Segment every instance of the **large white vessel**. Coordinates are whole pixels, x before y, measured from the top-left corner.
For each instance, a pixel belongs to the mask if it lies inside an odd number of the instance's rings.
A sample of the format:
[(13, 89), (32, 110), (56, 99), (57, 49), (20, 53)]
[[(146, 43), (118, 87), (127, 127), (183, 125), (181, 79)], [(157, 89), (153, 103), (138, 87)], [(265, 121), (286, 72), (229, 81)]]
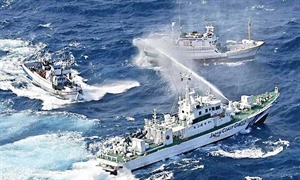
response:
[[(180, 35), (176, 38), (174, 38), (174, 33), (172, 27), (172, 34), (173, 44), (175, 48), (181, 51), (190, 58), (196, 60), (205, 60), (228, 59), (246, 59), (253, 58), (256, 54), (258, 50), (264, 43), (264, 41), (257, 41), (251, 39), (251, 34), (250, 29), (251, 27), (249, 19), (248, 26), (248, 38), (241, 41), (236, 41), (228, 40), (223, 47), (219, 41), (218, 42), (218, 38), (214, 32), (214, 27), (212, 22), (205, 22), (206, 33), (200, 33), (195, 31), (188, 33), (182, 33), (180, 30)], [(146, 56), (156, 56), (160, 55), (160, 49), (158, 52), (156, 46), (150, 43), (146, 40), (140, 42), (144, 47), (144, 52)], [(163, 42), (166, 42), (166, 38), (163, 38)]]
[(182, 97), (179, 95), (178, 106), (178, 111), (173, 114), (165, 114), (162, 121), (158, 119), (154, 109), (153, 119), (145, 119), (144, 130), (139, 130), (135, 133), (131, 133), (124, 137), (115, 137), (111, 143), (104, 149), (98, 157), (99, 164), (103, 169), (112, 173), (116, 174), (120, 168), (125, 168), (131, 170), (135, 170), (154, 163), (192, 150), (227, 138), (247, 129), (254, 124), (263, 123), (268, 115), (269, 110), (280, 94), (276, 86), (274, 91), (254, 96), (241, 95), (241, 101), (237, 102), (229, 101), (228, 105), (222, 104), (221, 100), (217, 99), (209, 92), (202, 96), (197, 95), (194, 90), (190, 88), (189, 83), (190, 77), (183, 74), (182, 77), (185, 83), (185, 92)]
[[(82, 89), (80, 85), (74, 82), (74, 77), (72, 73), (71, 67), (70, 67), (73, 60), (71, 59), (62, 59), (54, 61), (48, 60), (44, 58), (37, 56), (37, 59), (33, 61), (25, 62), (21, 65), (28, 78), (35, 84), (40, 87), (62, 99), (78, 100), (82, 99)], [(70, 53), (70, 58), (74, 57)]]

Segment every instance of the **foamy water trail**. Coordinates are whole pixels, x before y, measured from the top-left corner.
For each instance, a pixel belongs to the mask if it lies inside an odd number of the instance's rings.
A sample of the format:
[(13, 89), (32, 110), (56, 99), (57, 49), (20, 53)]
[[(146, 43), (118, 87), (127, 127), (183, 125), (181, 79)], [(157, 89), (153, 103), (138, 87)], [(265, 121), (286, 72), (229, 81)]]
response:
[(140, 86), (139, 82), (138, 82), (134, 80), (121, 80), (123, 81), (117, 80), (113, 81), (109, 81), (105, 84), (87, 85), (89, 84), (84, 83), (83, 77), (77, 76), (76, 75), (75, 80), (78, 84), (80, 84), (84, 91), (83, 95), (84, 101), (88, 101), (97, 100), (101, 99), (104, 95), (108, 93), (115, 94), (123, 93), (127, 91), (129, 89)]
[(260, 147), (253, 146), (253, 147), (242, 149), (241, 148), (232, 150), (231, 151), (220, 149), (213, 151), (209, 152), (210, 155), (215, 156), (219, 156), (228, 157), (236, 159), (249, 158), (264, 158), (274, 156), (278, 154), (283, 151), (283, 150), (289, 146), (289, 142), (287, 141), (279, 140), (277, 141), (269, 141), (264, 143), (267, 144), (268, 144), (268, 149), (272, 149), (270, 150), (264, 150)]
[(219, 64), (228, 66), (229, 67), (235, 67), (243, 65), (248, 62), (250, 62), (254, 60), (255, 59), (247, 59), (249, 60), (244, 60), (236, 62), (220, 62)]
[[(96, 155), (92, 154), (87, 147), (86, 139), (92, 139), (98, 137), (84, 137), (83, 134), (91, 129), (98, 121), (94, 119), (89, 119), (84, 116), (66, 112), (53, 112), (45, 111), (39, 112), (25, 111), (12, 113), (13, 110), (9, 110), (13, 102), (7, 101), (0, 104), (0, 132), (5, 138), (1, 138), (0, 145), (0, 179), (6, 180), (15, 179), (70, 179), (74, 180), (119, 179), (135, 179), (131, 172), (125, 171), (121, 172), (118, 176), (113, 176), (101, 169), (97, 164)], [(47, 126), (47, 130), (40, 129), (39, 126)]]
[[(5, 90), (9, 90), (19, 96), (27, 97), (31, 99), (37, 99), (42, 100), (42, 110), (50, 110), (56, 108), (62, 107), (68, 104), (76, 103), (76, 101), (69, 100), (65, 100), (61, 99), (46, 91), (41, 88), (36, 86), (28, 79), (20, 66), (26, 58), (27, 58), (39, 51), (45, 47), (45, 45), (41, 43), (37, 45), (33, 46), (30, 42), (20, 40), (2, 39), (0, 41), (0, 50), (8, 53), (0, 58), (0, 89)], [(116, 81), (108, 83), (104, 85), (89, 85), (85, 83), (82, 77), (80, 77), (78, 72), (73, 69), (72, 73), (77, 75), (75, 79), (77, 83), (82, 86), (84, 95), (83, 94), (84, 101), (88, 101), (97, 100), (101, 99), (105, 94), (109, 93), (114, 94), (126, 92), (127, 90), (140, 85), (137, 81), (132, 80), (122, 81)]]
[(185, 56), (184, 58), (180, 53), (174, 51), (174, 49), (170, 49), (170, 44), (171, 43), (167, 44), (169, 42), (165, 41), (158, 40), (152, 39), (134, 39), (133, 42), (136, 46), (140, 46), (141, 44), (145, 44), (150, 46), (154, 49), (161, 54), (166, 57), (183, 70), (189, 73), (191, 73), (191, 75), (211, 88), (211, 90), (212, 90), (223, 98), (229, 101), (221, 91), (215, 86), (204, 78), (193, 71), (193, 70), (182, 63), (177, 59), (179, 58), (183, 60), (187, 60)]
[(1, 146), (0, 155), (1, 166), (0, 169), (0, 179), (62, 179), (86, 180), (105, 179), (134, 179), (134, 177), (131, 173), (126, 171), (122, 172), (117, 176), (115, 177), (104, 171), (97, 165), (98, 163), (94, 156), (86, 150), (86, 146), (81, 133), (71, 132), (64, 132), (59, 134), (46, 134), (28, 137), (28, 138), (17, 141), (13, 143)]
[[(89, 85), (85, 83), (82, 81), (77, 81), (78, 84), (80, 84), (83, 90), (83, 94), (82, 97), (84, 99), (78, 102), (96, 101), (101, 99), (105, 94), (109, 93), (114, 94), (118, 94), (123, 93), (132, 88), (140, 86), (139, 82), (132, 80), (129, 80), (125, 81), (114, 81), (104, 85), (100, 84), (96, 85)], [(60, 99), (45, 91), (39, 88), (39, 91), (43, 91), (48, 94), (46, 95), (48, 96), (42, 97), (39, 96), (35, 98), (43, 100), (43, 107), (42, 109), (46, 110), (50, 110), (56, 108), (63, 107), (63, 106), (68, 104), (77, 103), (77, 101), (67, 100)], [(77, 76), (77, 78), (81, 79), (81, 77)]]

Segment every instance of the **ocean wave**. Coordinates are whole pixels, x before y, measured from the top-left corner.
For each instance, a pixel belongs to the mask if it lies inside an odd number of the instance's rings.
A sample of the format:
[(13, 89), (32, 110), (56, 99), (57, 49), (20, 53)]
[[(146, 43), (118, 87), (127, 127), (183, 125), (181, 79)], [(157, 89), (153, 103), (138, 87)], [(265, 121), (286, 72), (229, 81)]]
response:
[[(244, 2), (235, 0), (221, 1), (210, 0), (168, 1), (147, 0), (113, 1), (61, 1), (57, 0), (43, 1), (3, 0), (0, 4), (2, 11), (0, 49), (0, 115), (1, 145), (10, 156), (0, 160), (6, 165), (5, 173), (0, 172), (0, 179), (146, 179), (152, 177), (164, 178), (168, 173), (174, 179), (225, 179), (239, 179), (249, 177), (260, 177), (264, 179), (299, 179), (299, 165), (297, 154), (299, 150), (299, 99), (297, 95), (299, 87), (299, 48), (296, 43), (299, 39), (299, 2), (294, 0)], [(184, 30), (204, 32), (204, 21), (215, 21), (215, 31), (221, 40), (232, 39), (241, 39), (247, 37), (247, 20), (251, 19), (252, 38), (266, 41), (253, 61), (240, 63), (224, 64), (216, 63), (205, 67), (197, 63), (193, 64), (195, 71), (216, 85), (231, 99), (237, 99), (245, 93), (265, 92), (269, 87), (279, 86), (281, 95), (271, 110), (266, 124), (259, 129), (253, 129), (249, 134), (233, 137), (219, 143), (200, 148), (188, 154), (178, 156), (132, 173), (126, 171), (115, 177), (97, 167), (97, 161), (93, 158), (98, 150), (97, 143), (113, 135), (125, 134), (129, 130), (142, 127), (144, 117), (149, 117), (153, 107), (163, 110), (170, 109), (178, 91), (179, 83), (173, 75), (178, 74), (180, 70), (170, 71), (166, 68), (153, 66), (145, 63), (142, 57), (135, 58), (139, 51), (132, 43), (133, 39), (150, 34), (171, 34), (171, 22), (178, 21), (179, 15)], [(74, 68), (80, 77), (78, 81), (87, 87), (87, 101), (76, 103), (61, 101), (30, 83), (19, 66), (27, 56), (47, 46), (51, 54), (62, 49), (65, 43), (76, 56), (77, 64)], [(208, 86), (200, 85), (205, 93)], [(71, 138), (66, 138), (73, 133), (78, 134)], [(43, 111), (39, 109), (48, 109), (54, 111)], [(215, 157), (209, 152), (217, 152)], [(75, 112), (75, 116), (66, 111)], [(135, 121), (126, 121), (132, 117)], [(253, 130), (256, 138), (252, 137)], [(63, 111), (56, 114), (52, 112)]]
[(299, 50), (300, 35), (299, 33), (299, 36), (295, 37), (293, 37), (282, 45), (281, 46), (280, 48), (279, 48), (281, 52), (291, 51), (292, 52), (297, 52), (295, 51)]
[(10, 6), (17, 0), (4, 0), (2, 3), (1, 7), (2, 9), (9, 8), (10, 8)]
[[(34, 54), (45, 47), (44, 43), (37, 46), (31, 46), (28, 42), (20, 40), (0, 40), (0, 49), (7, 50), (10, 52), (8, 55), (1, 58), (0, 63), (2, 65), (0, 71), (1, 75), (0, 82), (1, 86), (0, 88), (4, 90), (10, 90), (19, 96), (23, 96), (32, 99), (37, 99), (42, 100), (42, 109), (49, 110), (62, 107), (68, 104), (76, 103), (75, 101), (67, 100), (60, 99), (48, 92), (34, 85), (26, 78), (24, 73), (20, 67), (20, 66), (24, 59), (28, 58), (30, 55)], [(73, 79), (81, 85), (84, 91), (84, 101), (88, 101), (97, 100), (101, 99), (104, 95), (108, 93), (115, 94), (122, 93), (131, 88), (140, 86), (138, 82), (133, 80), (127, 81), (115, 81), (110, 84), (108, 83), (105, 85), (96, 85), (92, 86), (85, 83), (83, 77), (77, 76)], [(79, 75), (79, 74), (76, 70), (72, 69), (72, 73)]]
[(40, 27), (48, 28), (51, 27), (51, 23), (48, 23), (44, 24), (39, 24)]
[[(99, 120), (95, 119), (88, 119), (86, 116), (68, 112), (59, 112), (37, 111), (28, 110), (20, 112), (15, 112), (11, 110), (10, 103), (0, 109), (0, 131), (3, 136), (1, 139), (0, 144), (5, 144), (12, 143), (26, 137), (32, 136), (33, 132), (39, 134), (52, 132), (67, 131), (78, 131), (85, 132), (98, 123)], [(43, 128), (47, 126), (47, 129)]]
[(267, 143), (269, 146), (262, 148), (257, 146), (247, 147), (246, 148), (242, 147), (238, 147), (238, 149), (229, 148), (228, 150), (220, 149), (213, 151), (212, 151), (208, 153), (212, 156), (215, 156), (228, 157), (236, 159), (251, 158), (265, 158), (269, 157), (274, 156), (280, 153), (286, 148), (289, 146), (289, 142), (287, 141), (277, 140), (279, 141), (273, 141), (275, 142), (270, 141)]
[[(0, 168), (1, 176), (0, 174), (1, 179), (79, 179), (86, 179), (90, 180), (99, 179), (114, 179), (116, 178), (101, 170), (97, 165), (97, 161), (93, 159), (91, 155), (86, 151), (84, 142), (81, 133), (71, 132), (64, 132), (66, 133), (50, 134), (46, 134), (29, 137), (13, 143), (2, 146), (1, 147), (0, 159), (3, 164)], [(115, 179), (120, 179), (126, 176), (133, 179), (132, 174), (128, 173), (123, 173)]]
[(262, 180), (262, 178), (257, 176), (256, 177), (252, 176), (246, 176), (245, 179), (248, 180)]

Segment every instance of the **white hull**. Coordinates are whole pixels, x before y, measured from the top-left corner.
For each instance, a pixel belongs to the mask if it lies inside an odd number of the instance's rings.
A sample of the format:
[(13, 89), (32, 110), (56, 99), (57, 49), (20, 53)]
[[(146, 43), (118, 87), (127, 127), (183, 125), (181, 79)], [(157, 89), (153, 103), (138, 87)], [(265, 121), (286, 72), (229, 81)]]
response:
[[(208, 60), (229, 59), (247, 59), (255, 57), (256, 54), (259, 49), (264, 43), (263, 41), (257, 41), (257, 44), (254, 46), (246, 46), (235, 49), (230, 49), (230, 50), (223, 53), (220, 52), (216, 50), (202, 50), (196, 47), (174, 47), (174, 49), (178, 48), (178, 50), (182, 51), (182, 54), (185, 55), (194, 60)], [(138, 39), (140, 40), (136, 40), (135, 44), (138, 46), (142, 46), (145, 56), (151, 57), (155, 58), (160, 56), (164, 56), (164, 49), (160, 49), (159, 46), (154, 46), (150, 44), (152, 43), (148, 43), (148, 40), (144, 40)]]
[(191, 151), (195, 149), (230, 137), (240, 132), (243, 132), (253, 125), (263, 123), (267, 117), (270, 108), (279, 96), (279, 92), (276, 86), (274, 92), (268, 92), (258, 95), (242, 95), (240, 101), (229, 101), (228, 105), (222, 103), (220, 99), (216, 99), (213, 95), (208, 92), (203, 96), (199, 96), (189, 85), (190, 75), (181, 74), (181, 80), (185, 82), (185, 93), (179, 96), (178, 105), (178, 111), (173, 114), (164, 114), (163, 120), (157, 120), (156, 108), (154, 109), (152, 119), (145, 119), (144, 129), (138, 129), (136, 133), (131, 133), (124, 137), (116, 137), (107, 143), (106, 146), (98, 157), (99, 165), (106, 170), (116, 174), (119, 168), (125, 168), (131, 170), (135, 170), (152, 164), (159, 161), (164, 160), (177, 155)]
[(33, 83), (47, 91), (60, 97), (61, 98), (66, 99), (77, 100), (81, 98), (80, 96), (81, 96), (78, 92), (78, 90), (74, 90), (70, 88), (63, 90), (57, 90), (53, 89), (52, 84), (50, 81), (43, 78), (38, 74), (35, 72), (33, 72), (29, 69), (23, 64), (22, 65), (23, 71), (25, 72), (28, 77)]
[(116, 167), (124, 167), (129, 170), (135, 170), (152, 164), (183, 153), (188, 152), (195, 149), (230, 137), (246, 129), (266, 117), (270, 108), (272, 105), (272, 103), (267, 106), (261, 110), (247, 118), (234, 123), (217, 130), (211, 132), (202, 136), (195, 138), (174, 146), (160, 150), (158, 151), (122, 164), (102, 159), (99, 159), (100, 163), (109, 164)]
[(257, 41), (255, 46), (242, 48), (242, 49), (235, 50), (231, 50), (227, 52), (226, 53), (228, 58), (231, 59), (237, 59), (250, 58), (254, 57), (259, 49), (264, 43), (263, 41)]
[(212, 51), (208, 51), (204, 52), (206, 51), (198, 52), (196, 51), (192, 52), (188, 51), (190, 52), (186, 52), (189, 57), (194, 60), (203, 60), (218, 59), (222, 59), (227, 58), (227, 54), (225, 53), (221, 53)]

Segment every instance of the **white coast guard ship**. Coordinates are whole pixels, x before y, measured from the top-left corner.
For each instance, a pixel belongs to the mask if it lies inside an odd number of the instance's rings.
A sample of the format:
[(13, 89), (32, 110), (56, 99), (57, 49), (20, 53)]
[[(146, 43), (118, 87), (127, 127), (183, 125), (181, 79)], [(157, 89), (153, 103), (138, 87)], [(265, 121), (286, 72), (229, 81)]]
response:
[[(255, 57), (256, 54), (259, 49), (264, 43), (264, 41), (257, 41), (251, 39), (251, 30), (250, 19), (248, 25), (248, 38), (241, 41), (228, 40), (223, 47), (219, 41), (218, 42), (218, 38), (214, 32), (214, 27), (211, 21), (205, 23), (206, 32), (202, 34), (196, 31), (188, 33), (182, 33), (180, 29), (180, 36), (174, 39), (174, 44), (176, 48), (180, 50), (193, 60), (205, 60), (228, 59), (247, 59)], [(157, 47), (149, 43), (147, 39), (138, 42), (144, 46), (144, 52), (146, 56), (155, 57), (159, 55), (161, 50), (157, 51)], [(174, 22), (172, 25), (172, 36), (174, 35), (173, 30)], [(165, 37), (162, 41), (166, 42)]]
[(228, 105), (222, 104), (220, 100), (215, 98), (212, 94), (208, 92), (204, 96), (200, 96), (193, 91), (189, 86), (190, 76), (182, 75), (186, 84), (184, 97), (179, 96), (178, 107), (178, 111), (174, 114), (165, 114), (163, 120), (158, 120), (154, 109), (153, 119), (145, 119), (144, 129), (131, 134), (125, 137), (115, 137), (112, 143), (105, 149), (101, 153), (98, 157), (99, 164), (104, 170), (109, 171), (115, 175), (120, 168), (125, 168), (131, 170), (135, 170), (154, 163), (192, 150), (221, 140), (232, 136), (248, 128), (254, 124), (263, 123), (268, 115), (269, 110), (280, 94), (276, 86), (275, 91), (253, 96), (241, 95), (241, 101), (237, 102), (229, 101)]
[(71, 65), (74, 60), (73, 55), (69, 53), (69, 59), (66, 59), (66, 56), (64, 56), (64, 59), (54, 60), (56, 61), (47, 60), (43, 58), (38, 55), (36, 56), (34, 61), (25, 62), (21, 65), (26, 75), (32, 82), (38, 86), (62, 99), (78, 100), (82, 99), (83, 92), (81, 86), (74, 81), (74, 76), (72, 73)]

